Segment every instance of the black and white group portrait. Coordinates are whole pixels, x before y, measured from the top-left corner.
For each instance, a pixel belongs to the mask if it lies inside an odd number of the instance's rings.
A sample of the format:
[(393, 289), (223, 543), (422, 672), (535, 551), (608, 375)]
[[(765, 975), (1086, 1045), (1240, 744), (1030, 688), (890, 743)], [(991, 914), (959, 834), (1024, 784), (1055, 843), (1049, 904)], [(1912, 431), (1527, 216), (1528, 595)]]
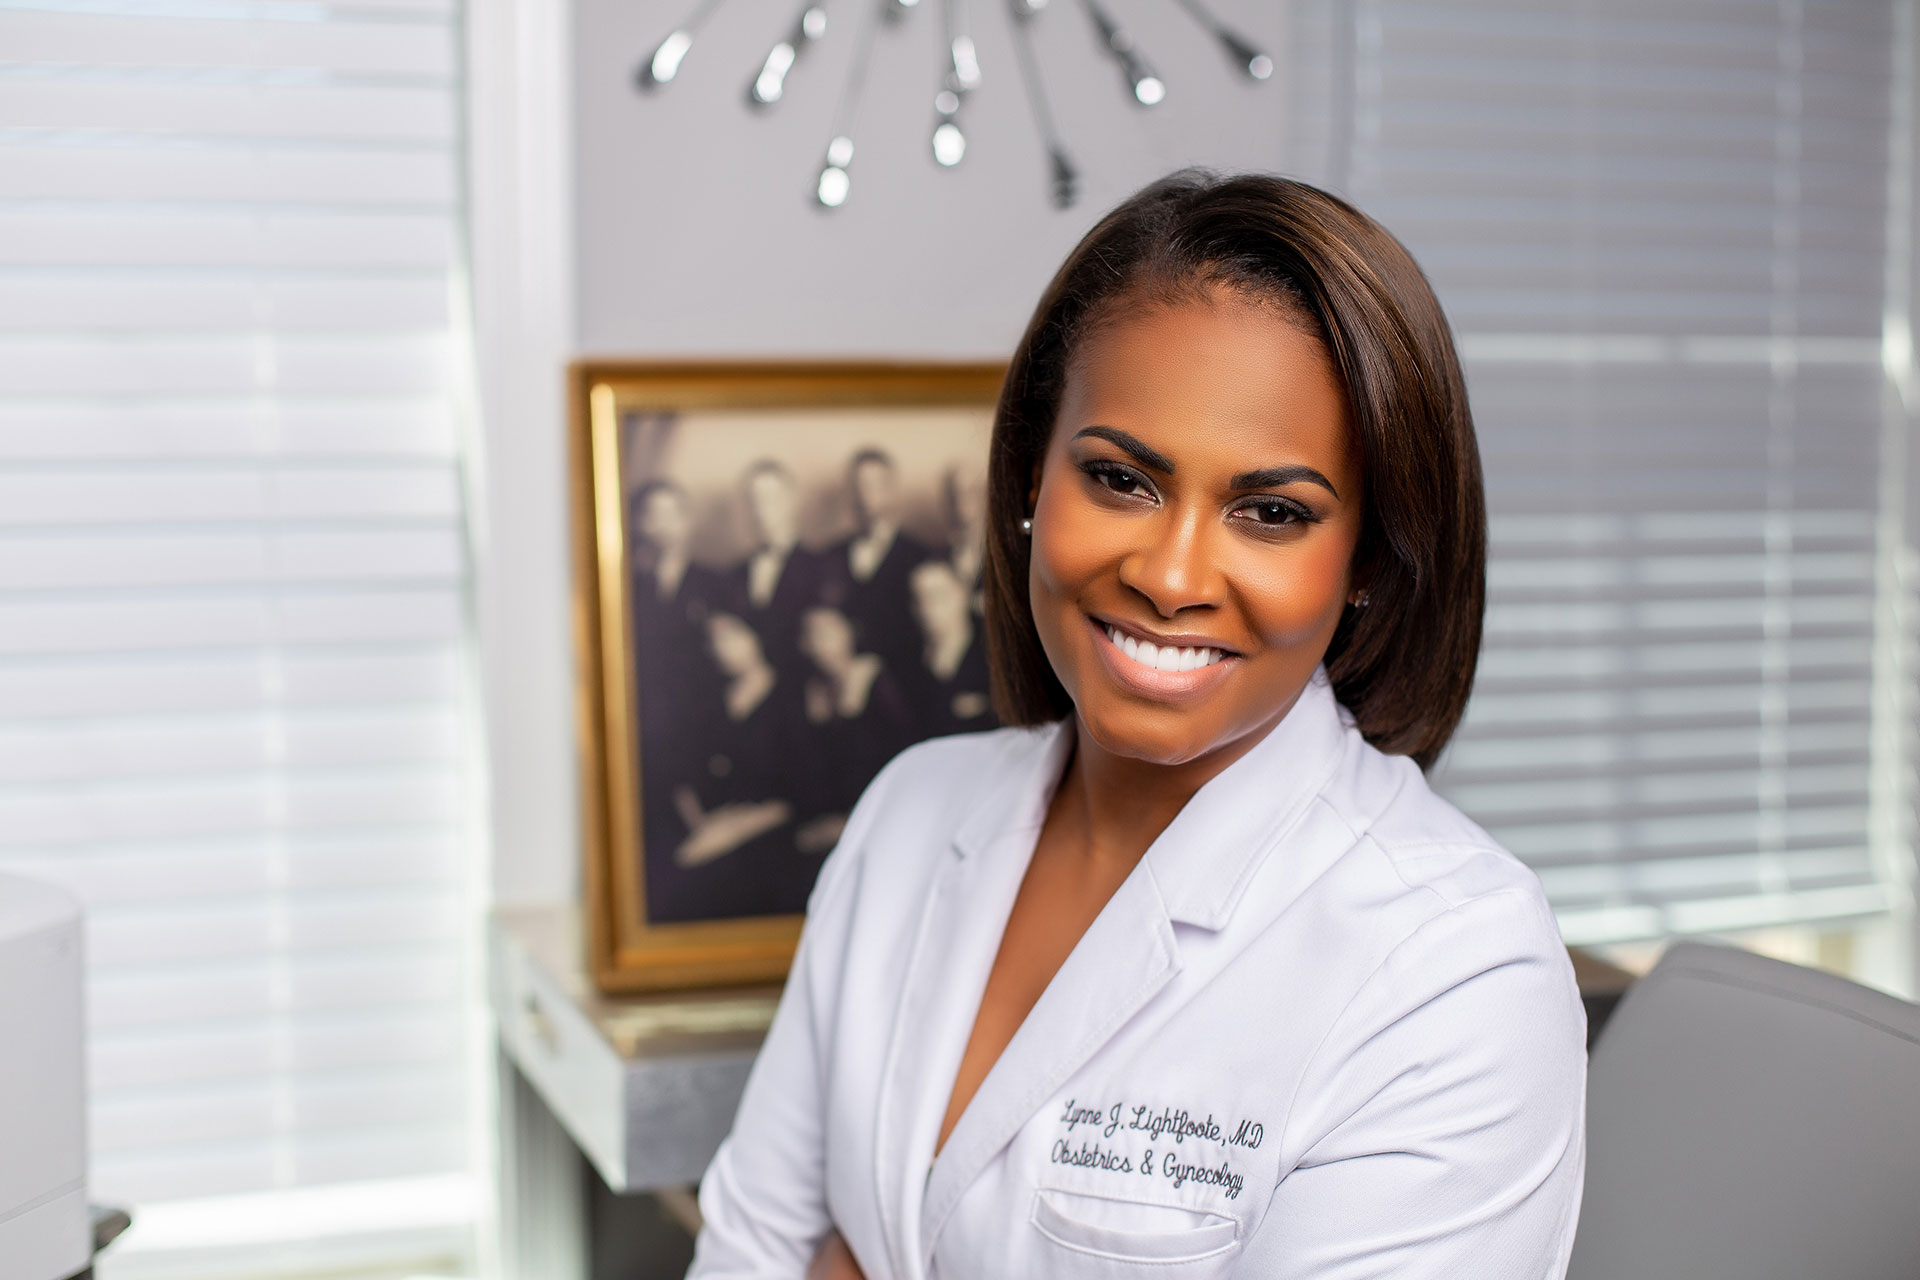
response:
[(652, 924), (797, 913), (867, 781), (899, 750), (926, 737), (993, 727), (980, 608), (988, 415), (978, 407), (628, 413), (621, 430), (645, 913)]

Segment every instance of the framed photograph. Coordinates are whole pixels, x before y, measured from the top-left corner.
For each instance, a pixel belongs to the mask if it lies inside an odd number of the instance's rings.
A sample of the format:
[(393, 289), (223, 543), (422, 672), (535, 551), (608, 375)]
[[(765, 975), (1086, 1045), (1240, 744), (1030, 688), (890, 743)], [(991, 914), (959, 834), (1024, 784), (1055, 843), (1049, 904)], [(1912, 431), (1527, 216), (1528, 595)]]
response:
[(868, 780), (899, 750), (926, 737), (993, 727), (980, 610), (987, 441), (1003, 368), (996, 365), (649, 365), (588, 362), (573, 368), (575, 586), (586, 841), (586, 900), (591, 967), (602, 989), (615, 992), (780, 980), (786, 974), (813, 881)]

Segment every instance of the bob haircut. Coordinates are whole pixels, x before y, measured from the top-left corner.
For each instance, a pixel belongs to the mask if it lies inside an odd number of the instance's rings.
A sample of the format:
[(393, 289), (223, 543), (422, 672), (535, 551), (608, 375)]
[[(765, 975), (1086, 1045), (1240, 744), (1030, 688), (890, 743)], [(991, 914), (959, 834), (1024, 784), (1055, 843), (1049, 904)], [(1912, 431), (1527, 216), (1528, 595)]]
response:
[(1336, 695), (1373, 746), (1430, 767), (1454, 732), (1470, 696), (1479, 651), (1485, 593), (1485, 515), (1479, 459), (1465, 388), (1447, 322), (1426, 279), (1408, 252), (1379, 224), (1336, 197), (1296, 181), (1263, 175), (1219, 176), (1189, 169), (1150, 185), (1109, 213), (1078, 245), (1049, 284), (1011, 361), (997, 407), (990, 446), (985, 613), (993, 696), (1003, 723), (1030, 726), (1063, 718), (1073, 706), (1040, 645), (1029, 596), (1030, 538), (1021, 532), (1078, 347), (1091, 332), (1134, 309), (1206, 297), (1220, 290), (1288, 312), (1323, 341), (1345, 389), (1349, 422), (1361, 463), (1365, 505), (1351, 581), (1367, 593), (1367, 608), (1346, 608), (1323, 660)]

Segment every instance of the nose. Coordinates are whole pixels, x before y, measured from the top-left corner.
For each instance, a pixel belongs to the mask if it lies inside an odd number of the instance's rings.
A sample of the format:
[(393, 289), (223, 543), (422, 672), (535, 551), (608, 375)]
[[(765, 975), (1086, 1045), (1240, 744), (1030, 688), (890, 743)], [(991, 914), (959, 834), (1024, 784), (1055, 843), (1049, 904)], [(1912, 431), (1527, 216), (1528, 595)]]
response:
[(1171, 505), (1163, 509), (1159, 518), (1139, 523), (1141, 539), (1120, 562), (1119, 573), (1121, 583), (1144, 598), (1163, 618), (1172, 618), (1183, 611), (1216, 607), (1224, 601), (1225, 581), (1211, 536), (1216, 522), (1198, 508)]

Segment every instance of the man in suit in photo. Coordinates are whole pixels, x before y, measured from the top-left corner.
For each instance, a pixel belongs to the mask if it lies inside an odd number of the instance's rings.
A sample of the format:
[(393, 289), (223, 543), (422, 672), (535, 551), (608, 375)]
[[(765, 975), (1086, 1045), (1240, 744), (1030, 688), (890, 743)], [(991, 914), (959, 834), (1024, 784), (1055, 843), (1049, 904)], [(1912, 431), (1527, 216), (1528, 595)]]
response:
[(895, 669), (913, 660), (920, 647), (920, 635), (913, 616), (909, 584), (912, 571), (931, 556), (931, 551), (901, 528), (902, 502), (897, 464), (887, 452), (871, 447), (859, 450), (849, 463), (848, 478), (857, 531), (833, 552), (832, 570), (843, 581), (843, 611), (856, 627), (861, 646), (879, 654)]
[[(710, 649), (708, 622), (728, 597), (724, 576), (692, 560), (693, 523), (691, 501), (681, 485), (666, 479), (643, 484), (628, 500), (629, 574), (636, 707), (641, 750), (642, 826), (650, 866), (657, 852), (669, 852), (685, 837), (674, 805), (676, 793), (687, 783), (685, 769), (691, 757), (680, 747), (688, 735), (713, 721), (721, 698), (721, 684)], [(650, 874), (648, 901), (664, 920), (683, 907), (674, 894), (679, 884), (658, 881), (658, 871)]]
[(800, 620), (804, 610), (818, 601), (830, 576), (828, 556), (801, 546), (799, 536), (799, 494), (795, 478), (784, 465), (770, 458), (751, 463), (743, 477), (742, 490), (753, 549), (734, 574), (731, 593), (733, 610), (761, 637), (769, 660), (792, 688), (798, 686), (808, 668), (799, 650)]
[(931, 558), (915, 568), (910, 578), (911, 605), (923, 639), (918, 661), (906, 681), (917, 703), (923, 730), (934, 735), (994, 728), (983, 629), (974, 611), (969, 590), (948, 559)]

